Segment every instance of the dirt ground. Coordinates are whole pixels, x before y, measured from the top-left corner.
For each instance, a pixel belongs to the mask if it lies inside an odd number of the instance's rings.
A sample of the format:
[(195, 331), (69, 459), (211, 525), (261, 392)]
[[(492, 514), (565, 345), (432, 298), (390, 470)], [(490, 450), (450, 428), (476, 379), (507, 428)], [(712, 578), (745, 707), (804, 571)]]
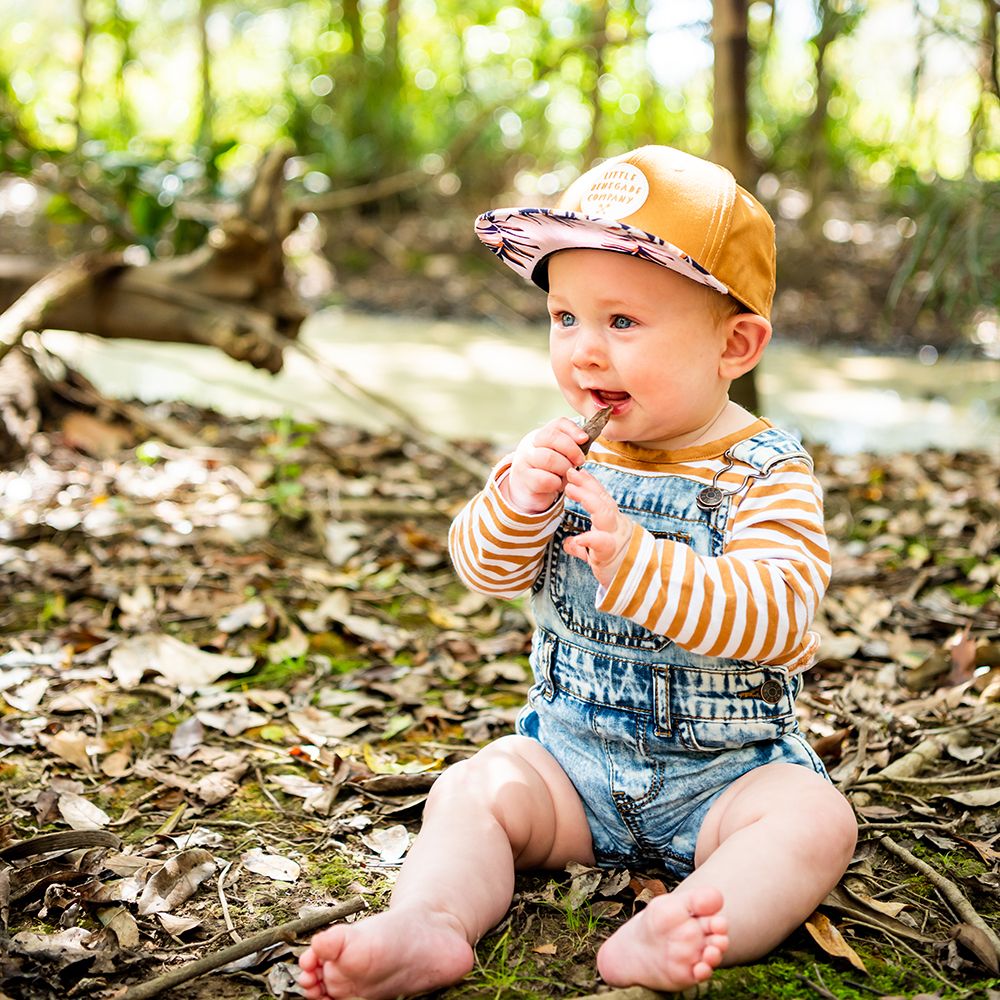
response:
[[(440, 770), (510, 728), (527, 689), (530, 625), (524, 604), (485, 600), (460, 587), (445, 552), (448, 521), (479, 483), (478, 477), (413, 437), (278, 420), (243, 423), (179, 406), (129, 412), (111, 403), (96, 409), (71, 406), (44, 427), (31, 455), (0, 470), (0, 968), (0, 998), (109, 997), (300, 916), (305, 908), (359, 899), (369, 911), (381, 907), (418, 824), (423, 797)], [(984, 454), (837, 457), (818, 450), (836, 571), (817, 624), (824, 644), (799, 705), (801, 727), (855, 807), (862, 833), (851, 870), (813, 917), (768, 959), (717, 974), (699, 993), (725, 997), (1000, 997), (997, 950), (1000, 771), (1000, 467)], [(510, 914), (479, 945), (474, 973), (442, 998), (585, 997), (602, 989), (592, 961), (599, 945), (622, 920), (671, 884), (664, 872), (576, 869), (520, 876)], [(161, 995), (178, 998), (290, 996), (300, 935)], [(470, 464), (485, 467), (496, 457), (485, 443), (459, 442)]]

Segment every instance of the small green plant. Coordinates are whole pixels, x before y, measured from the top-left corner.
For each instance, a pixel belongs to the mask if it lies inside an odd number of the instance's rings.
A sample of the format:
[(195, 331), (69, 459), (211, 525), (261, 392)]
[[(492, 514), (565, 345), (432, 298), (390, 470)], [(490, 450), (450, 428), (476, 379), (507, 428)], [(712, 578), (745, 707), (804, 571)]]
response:
[(290, 415), (286, 414), (271, 420), (272, 431), (267, 440), (265, 454), (275, 464), (266, 493), (266, 499), (279, 515), (295, 520), (301, 519), (305, 511), (301, 500), (305, 489), (301, 481), (302, 467), (300, 460), (301, 451), (308, 446), (317, 428), (317, 424), (300, 422)]
[(143, 465), (150, 467), (156, 465), (163, 457), (162, 449), (160, 442), (151, 439), (143, 442), (136, 447), (135, 452), (136, 459)]

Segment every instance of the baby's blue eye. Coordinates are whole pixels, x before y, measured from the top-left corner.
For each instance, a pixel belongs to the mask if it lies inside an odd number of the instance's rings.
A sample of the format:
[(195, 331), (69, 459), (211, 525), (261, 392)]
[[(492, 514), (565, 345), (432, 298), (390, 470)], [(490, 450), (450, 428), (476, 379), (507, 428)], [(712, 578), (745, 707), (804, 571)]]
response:
[(566, 311), (556, 313), (556, 320), (562, 327), (570, 327), (576, 325), (576, 319), (575, 315)]
[(634, 325), (634, 321), (623, 315), (618, 315), (612, 318), (612, 328), (621, 330), (628, 329)]

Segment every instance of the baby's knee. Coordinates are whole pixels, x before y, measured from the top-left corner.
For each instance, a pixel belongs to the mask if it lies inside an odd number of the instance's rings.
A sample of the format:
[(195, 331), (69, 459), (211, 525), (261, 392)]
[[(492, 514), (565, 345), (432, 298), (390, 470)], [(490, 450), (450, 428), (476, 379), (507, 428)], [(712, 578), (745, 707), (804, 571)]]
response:
[(495, 800), (498, 790), (513, 777), (520, 767), (515, 747), (510, 744), (523, 738), (512, 736), (500, 738), (477, 751), (474, 755), (448, 767), (435, 782), (430, 791), (426, 808), (434, 808), (456, 799), (468, 800), (472, 799), (483, 805), (491, 806)]
[(858, 834), (857, 820), (853, 808), (845, 796), (834, 789), (830, 805), (830, 823), (832, 830), (832, 835), (836, 841), (841, 853), (846, 854), (845, 866), (852, 856), (856, 845)]
[(845, 870), (853, 855), (858, 835), (857, 819), (848, 800), (832, 785), (826, 783), (802, 804), (803, 815), (809, 818), (813, 851), (834, 867)]

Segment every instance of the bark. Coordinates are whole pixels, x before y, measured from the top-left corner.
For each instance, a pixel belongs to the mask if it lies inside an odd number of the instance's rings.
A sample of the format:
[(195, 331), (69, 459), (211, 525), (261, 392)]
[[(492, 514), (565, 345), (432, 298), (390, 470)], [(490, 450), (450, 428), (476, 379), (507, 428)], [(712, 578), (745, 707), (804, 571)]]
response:
[[(62, 304), (84, 291), (99, 276), (122, 265), (121, 257), (117, 255), (83, 255), (53, 270), (47, 271), (0, 314), (0, 362), (10, 349), (17, 345), (26, 331), (42, 329), (48, 316)], [(18, 258), (12, 258), (16, 264)]]
[(92, 33), (92, 24), (86, 9), (87, 5), (86, 0), (78, 0), (78, 11), (81, 23), (81, 32), (79, 58), (76, 69), (77, 73), (77, 88), (74, 103), (74, 111), (75, 143), (77, 150), (81, 146), (85, 137), (83, 126), (83, 114), (82, 110), (87, 94), (87, 86), (86, 73), (90, 41)]
[(595, 42), (594, 75), (590, 98), (592, 109), (591, 129), (584, 164), (587, 169), (599, 160), (602, 147), (601, 136), (603, 129), (603, 111), (600, 90), (600, 82), (606, 70), (607, 24), (610, 9), (606, 0), (598, 0), (593, 17), (593, 33), (599, 39)]
[[(749, 52), (747, 0), (716, 0), (713, 4), (712, 27), (714, 64), (713, 116), (711, 158), (729, 170), (740, 184), (752, 190), (756, 179), (747, 141), (748, 121), (748, 104), (747, 97)], [(751, 371), (733, 382), (729, 397), (755, 415), (761, 411), (755, 372)]]
[(211, 82), (211, 50), (208, 36), (207, 23), (213, 0), (199, 0), (198, 25), (201, 86), (200, 118), (198, 132), (198, 142), (203, 149), (207, 149), (212, 145), (213, 135), (214, 100)]
[(752, 188), (754, 182), (752, 162), (747, 142), (748, 120), (747, 86), (750, 48), (747, 30), (747, 0), (716, 0), (713, 4), (712, 31), (714, 54), (714, 87), (713, 96), (712, 159), (730, 170), (740, 184)]

